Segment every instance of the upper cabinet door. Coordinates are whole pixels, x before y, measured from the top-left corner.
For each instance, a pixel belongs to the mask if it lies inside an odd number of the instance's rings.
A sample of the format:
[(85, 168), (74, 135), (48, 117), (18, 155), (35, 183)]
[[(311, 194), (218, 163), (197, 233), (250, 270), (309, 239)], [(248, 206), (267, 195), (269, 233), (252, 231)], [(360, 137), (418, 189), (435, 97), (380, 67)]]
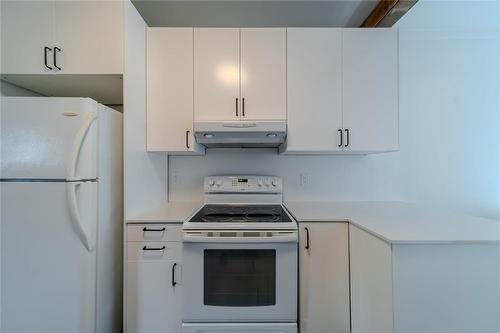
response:
[(341, 50), (342, 30), (337, 28), (288, 28), (287, 33), (287, 94), (288, 104), (286, 153), (297, 153), (304, 152), (315, 153), (338, 151), (342, 151), (341, 142), (342, 116), (342, 54)]
[(58, 47), (56, 65), (61, 68), (57, 73), (66, 74), (123, 74), (123, 1), (55, 1), (55, 47)]
[(239, 36), (239, 29), (235, 28), (194, 28), (194, 99), (195, 121), (212, 121), (239, 120), (241, 112), (240, 87)]
[(203, 151), (195, 142), (193, 134), (193, 28), (172, 28), (158, 27), (148, 28), (147, 35), (147, 151), (166, 151), (171, 153), (182, 152), (194, 152)]
[(354, 28), (356, 29), (343, 29), (343, 126), (345, 130), (344, 150), (351, 151), (367, 152), (396, 150), (399, 148), (398, 135), (398, 34), (396, 29), (387, 28), (365, 29)]
[(241, 30), (241, 120), (286, 120), (286, 28), (246, 28)]
[[(44, 59), (44, 55), (45, 47), (53, 48), (53, 21), (54, 1), (0, 1), (1, 11), (1, 70), (2, 74), (43, 74), (51, 70), (45, 66)], [(52, 67), (52, 54), (50, 50), (47, 50), (47, 65)]]

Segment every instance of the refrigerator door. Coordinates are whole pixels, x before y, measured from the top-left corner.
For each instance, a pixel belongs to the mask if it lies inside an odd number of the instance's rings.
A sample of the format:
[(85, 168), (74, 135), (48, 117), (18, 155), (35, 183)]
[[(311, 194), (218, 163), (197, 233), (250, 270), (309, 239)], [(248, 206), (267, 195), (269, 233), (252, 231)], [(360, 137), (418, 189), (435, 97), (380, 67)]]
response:
[(82, 240), (79, 228), (86, 232), (91, 243), (95, 244), (97, 221), (97, 198), (98, 184), (94, 182), (84, 182), (76, 187), (76, 207), (80, 217), (81, 227), (76, 225), (68, 204), (68, 182), (1, 182), (1, 275), (2, 332), (47, 332), (82, 333), (95, 332), (96, 276), (96, 251), (89, 251)]
[(18, 97), (3, 97), (1, 101), (1, 179), (93, 179), (97, 178), (97, 143), (98, 137), (97, 102), (87, 98)]

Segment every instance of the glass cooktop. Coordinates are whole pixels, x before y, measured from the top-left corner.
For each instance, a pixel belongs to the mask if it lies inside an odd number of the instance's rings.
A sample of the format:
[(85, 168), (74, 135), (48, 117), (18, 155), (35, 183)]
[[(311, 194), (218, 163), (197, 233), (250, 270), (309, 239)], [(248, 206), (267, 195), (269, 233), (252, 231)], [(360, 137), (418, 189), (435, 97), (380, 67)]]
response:
[(210, 204), (204, 206), (198, 213), (189, 220), (189, 222), (223, 222), (232, 223), (236, 222), (265, 223), (270, 223), (291, 222), (290, 218), (281, 205), (232, 205)]

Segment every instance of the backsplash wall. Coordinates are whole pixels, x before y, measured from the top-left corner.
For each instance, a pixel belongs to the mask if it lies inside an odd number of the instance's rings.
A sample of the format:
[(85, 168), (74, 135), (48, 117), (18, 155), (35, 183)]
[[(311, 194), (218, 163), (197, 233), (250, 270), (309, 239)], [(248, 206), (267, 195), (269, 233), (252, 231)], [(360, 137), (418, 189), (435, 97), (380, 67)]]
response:
[(402, 200), (399, 188), (398, 167), (393, 163), (394, 153), (360, 156), (301, 156), (279, 155), (275, 151), (269, 150), (208, 150), (206, 156), (169, 156), (169, 197), (171, 201), (180, 201), (201, 200), (203, 193), (203, 177), (210, 175), (220, 175), (241, 174), (274, 175), (282, 177), (284, 182), (284, 195), (286, 200)]

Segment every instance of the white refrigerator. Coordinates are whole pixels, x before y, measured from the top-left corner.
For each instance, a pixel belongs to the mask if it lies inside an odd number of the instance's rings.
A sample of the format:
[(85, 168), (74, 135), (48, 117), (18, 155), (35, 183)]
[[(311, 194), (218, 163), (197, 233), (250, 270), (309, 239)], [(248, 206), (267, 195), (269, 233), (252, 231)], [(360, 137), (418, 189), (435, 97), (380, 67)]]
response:
[(1, 129), (0, 207), (1, 223), (1, 332), (58, 333), (121, 332), (122, 322), (123, 202), (122, 175), (122, 114), (89, 98), (15, 97), (2, 97), (0, 113)]

